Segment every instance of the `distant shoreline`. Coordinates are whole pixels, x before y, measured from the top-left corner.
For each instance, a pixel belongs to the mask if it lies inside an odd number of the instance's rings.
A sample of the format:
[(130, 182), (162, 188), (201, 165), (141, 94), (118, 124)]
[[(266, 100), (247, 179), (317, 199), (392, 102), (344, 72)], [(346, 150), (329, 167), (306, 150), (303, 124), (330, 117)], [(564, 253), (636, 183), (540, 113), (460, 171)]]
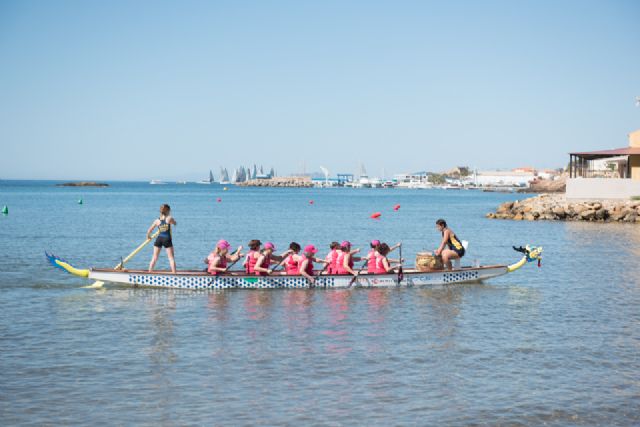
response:
[(55, 186), (68, 187), (107, 187), (110, 185), (106, 183), (92, 182), (67, 182), (65, 183), (61, 183), (55, 184)]

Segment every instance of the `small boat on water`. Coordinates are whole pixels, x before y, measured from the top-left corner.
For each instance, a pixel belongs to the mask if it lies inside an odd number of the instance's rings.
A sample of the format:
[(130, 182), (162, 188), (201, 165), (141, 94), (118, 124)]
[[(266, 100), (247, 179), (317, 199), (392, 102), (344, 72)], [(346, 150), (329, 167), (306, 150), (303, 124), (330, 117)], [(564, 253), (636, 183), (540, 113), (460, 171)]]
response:
[(196, 182), (199, 184), (212, 184), (216, 181), (214, 181), (214, 177), (212, 171), (210, 170), (209, 174), (209, 178)]
[(163, 181), (157, 180), (151, 180), (149, 183), (149, 184), (154, 185), (166, 185), (167, 183)]
[(149, 272), (145, 270), (113, 269), (102, 268), (80, 269), (74, 267), (68, 262), (52, 254), (45, 254), (52, 265), (77, 276), (99, 281), (134, 286), (186, 289), (271, 289), (294, 288), (340, 288), (361, 287), (365, 288), (431, 286), (467, 283), (477, 283), (516, 271), (529, 262), (540, 261), (542, 252), (542, 247), (528, 247), (515, 249), (523, 253), (523, 257), (516, 263), (509, 265), (490, 265), (473, 267), (469, 266), (451, 270), (418, 271), (417, 269), (408, 269), (401, 273), (385, 274), (361, 274), (355, 278), (350, 275), (329, 275), (316, 272), (316, 285), (311, 285), (305, 277), (300, 275), (287, 275), (283, 273), (275, 273), (269, 276), (260, 276), (248, 275), (242, 272), (230, 272), (224, 275), (214, 276), (202, 271), (179, 271), (175, 273), (164, 271)]

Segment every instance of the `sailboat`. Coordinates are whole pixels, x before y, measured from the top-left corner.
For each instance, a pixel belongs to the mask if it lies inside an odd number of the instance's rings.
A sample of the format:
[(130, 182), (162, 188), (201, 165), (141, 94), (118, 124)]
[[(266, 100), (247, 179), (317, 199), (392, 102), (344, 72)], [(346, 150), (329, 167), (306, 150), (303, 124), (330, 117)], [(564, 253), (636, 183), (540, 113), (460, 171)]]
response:
[(228, 172), (226, 168), (221, 168), (220, 173), (220, 179), (219, 183), (223, 185), (226, 185), (230, 183), (229, 178)]
[(214, 181), (214, 177), (212, 171), (210, 170), (208, 179), (203, 180), (196, 182), (199, 184), (212, 184), (216, 181)]

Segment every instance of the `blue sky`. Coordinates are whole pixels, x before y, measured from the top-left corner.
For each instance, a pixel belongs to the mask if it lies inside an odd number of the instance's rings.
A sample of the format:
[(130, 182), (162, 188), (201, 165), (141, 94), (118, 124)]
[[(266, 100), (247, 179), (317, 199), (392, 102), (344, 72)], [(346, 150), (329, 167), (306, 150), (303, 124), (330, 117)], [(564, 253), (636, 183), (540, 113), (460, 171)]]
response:
[(568, 151), (612, 148), (627, 145), (626, 133), (640, 127), (640, 109), (633, 104), (640, 91), (640, 1), (433, 2), (377, 1), (254, 1), (204, 2), (122, 1), (3, 1), (0, 7), (0, 178), (37, 179), (193, 179), (205, 177), (209, 169), (261, 163), (284, 174), (326, 166), (331, 172), (356, 172), (361, 161), (372, 175), (422, 170), (442, 170), (459, 164), (485, 169), (530, 165), (542, 168), (565, 166)]

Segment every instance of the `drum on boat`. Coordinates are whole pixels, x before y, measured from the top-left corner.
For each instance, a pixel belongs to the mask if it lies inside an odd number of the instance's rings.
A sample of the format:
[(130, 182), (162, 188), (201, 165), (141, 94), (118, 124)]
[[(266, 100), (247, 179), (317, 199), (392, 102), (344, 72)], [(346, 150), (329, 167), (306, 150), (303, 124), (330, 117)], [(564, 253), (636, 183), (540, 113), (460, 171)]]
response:
[(442, 257), (433, 255), (431, 252), (421, 252), (417, 253), (416, 260), (416, 267), (418, 271), (425, 272), (437, 270), (442, 270), (444, 266), (443, 267)]

